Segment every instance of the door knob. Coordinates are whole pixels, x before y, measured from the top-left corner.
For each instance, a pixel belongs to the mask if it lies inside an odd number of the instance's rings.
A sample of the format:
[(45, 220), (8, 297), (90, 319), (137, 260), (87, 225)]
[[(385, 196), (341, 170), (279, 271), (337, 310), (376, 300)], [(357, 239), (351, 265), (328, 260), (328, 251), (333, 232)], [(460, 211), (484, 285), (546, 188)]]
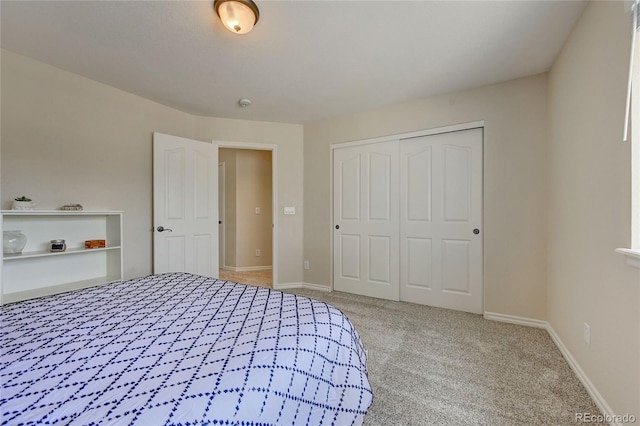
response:
[(477, 228), (476, 227), (473, 231), (473, 233), (477, 235), (478, 234), (480, 233), (480, 230)]
[(166, 228), (163, 227), (163, 226), (159, 226), (156, 228), (158, 232), (163, 232), (165, 231), (172, 232), (172, 229)]
[(335, 229), (339, 229), (341, 227), (339, 225), (335, 225)]

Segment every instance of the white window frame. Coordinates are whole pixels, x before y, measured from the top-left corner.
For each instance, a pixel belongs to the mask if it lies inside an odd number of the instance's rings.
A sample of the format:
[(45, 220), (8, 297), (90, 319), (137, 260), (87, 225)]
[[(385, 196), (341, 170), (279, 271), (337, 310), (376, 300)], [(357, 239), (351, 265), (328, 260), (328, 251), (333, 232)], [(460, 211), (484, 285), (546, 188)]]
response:
[[(630, 78), (631, 82), (631, 100), (629, 121), (631, 126), (631, 136), (630, 140), (631, 146), (631, 225), (630, 248), (619, 248), (614, 251), (618, 252), (627, 256), (627, 261), (630, 265), (640, 268), (640, 43), (632, 43), (634, 51), (631, 60), (632, 66)], [(636, 29), (635, 37), (640, 36)]]
[[(633, 91), (632, 98), (632, 111), (631, 164), (631, 200), (632, 204), (631, 221), (631, 249), (636, 251), (640, 256), (640, 66), (636, 66), (634, 73), (633, 80), (636, 85), (636, 90)], [(635, 47), (635, 63), (640, 65), (640, 47)]]

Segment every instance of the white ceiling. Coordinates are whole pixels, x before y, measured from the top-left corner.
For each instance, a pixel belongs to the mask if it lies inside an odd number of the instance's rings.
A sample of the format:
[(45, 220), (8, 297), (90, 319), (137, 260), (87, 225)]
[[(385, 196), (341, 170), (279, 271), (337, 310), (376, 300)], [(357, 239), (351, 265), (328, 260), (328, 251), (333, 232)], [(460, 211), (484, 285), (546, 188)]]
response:
[[(210, 1), (4, 1), (0, 3), (2, 47), (192, 114), (222, 117), (294, 123), (303, 123), (544, 72), (549, 69), (585, 5), (582, 1), (277, 1), (256, 0), (261, 14), (259, 22), (251, 33), (241, 36), (228, 32), (218, 20)], [(240, 98), (251, 98), (253, 105), (242, 110), (237, 103)]]

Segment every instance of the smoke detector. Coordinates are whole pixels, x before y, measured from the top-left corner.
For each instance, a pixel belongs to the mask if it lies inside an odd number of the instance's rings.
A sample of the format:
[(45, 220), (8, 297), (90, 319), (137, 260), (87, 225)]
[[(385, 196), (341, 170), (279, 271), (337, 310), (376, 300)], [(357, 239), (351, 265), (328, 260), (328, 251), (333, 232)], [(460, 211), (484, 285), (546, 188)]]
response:
[(240, 99), (238, 102), (241, 108), (245, 108), (250, 106), (252, 103), (253, 102), (249, 99), (243, 98), (244, 99)]

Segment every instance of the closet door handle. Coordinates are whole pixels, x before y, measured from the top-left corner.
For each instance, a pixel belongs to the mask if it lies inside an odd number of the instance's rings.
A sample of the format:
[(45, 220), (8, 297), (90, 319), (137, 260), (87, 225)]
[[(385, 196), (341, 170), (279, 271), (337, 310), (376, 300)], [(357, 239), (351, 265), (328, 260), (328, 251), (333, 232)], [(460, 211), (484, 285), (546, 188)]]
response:
[(172, 229), (166, 228), (163, 227), (163, 226), (159, 226), (156, 228), (158, 232), (163, 232), (165, 231), (172, 232)]
[(335, 229), (340, 229), (340, 226), (339, 225), (335, 225)]
[(477, 228), (476, 227), (473, 231), (473, 235), (474, 234), (476, 235), (480, 233), (480, 230)]

